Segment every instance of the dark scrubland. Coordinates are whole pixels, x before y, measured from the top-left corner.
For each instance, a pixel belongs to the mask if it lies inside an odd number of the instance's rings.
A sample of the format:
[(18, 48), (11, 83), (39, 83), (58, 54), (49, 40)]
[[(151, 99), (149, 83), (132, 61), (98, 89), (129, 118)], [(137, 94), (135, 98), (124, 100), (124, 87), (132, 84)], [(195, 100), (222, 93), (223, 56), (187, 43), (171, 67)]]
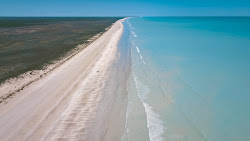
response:
[(82, 18), (70, 17), (72, 18), (60, 17), (57, 18), (53, 17), (24, 17), (20, 18), (8, 17), (2, 17), (0, 20), (0, 83), (2, 83), (6, 80), (17, 76), (21, 74), (31, 70), (42, 69), (44, 65), (46, 65), (65, 56), (70, 50), (74, 49), (77, 45), (82, 44), (86, 44), (90, 41), (87, 40), (99, 33), (103, 33), (110, 26), (116, 21), (121, 18), (117, 17), (113, 18), (107, 18), (103, 17), (99, 18), (92, 18), (90, 17), (86, 18)]

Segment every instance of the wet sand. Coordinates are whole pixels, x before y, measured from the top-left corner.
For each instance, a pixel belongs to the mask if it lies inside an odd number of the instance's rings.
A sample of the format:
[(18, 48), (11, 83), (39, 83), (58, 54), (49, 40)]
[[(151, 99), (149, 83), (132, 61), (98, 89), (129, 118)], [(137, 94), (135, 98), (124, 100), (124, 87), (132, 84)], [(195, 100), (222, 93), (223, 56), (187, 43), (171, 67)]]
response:
[(108, 122), (107, 118), (109, 117), (105, 111), (111, 107), (114, 100), (115, 90), (118, 84), (110, 82), (108, 88), (106, 83), (110, 81), (110, 76), (114, 74), (113, 66), (118, 56), (117, 45), (123, 31), (122, 20), (119, 20), (106, 32), (87, 47), (67, 61), (55, 69), (46, 76), (34, 82), (20, 91), (16, 93), (14, 97), (0, 104), (0, 140), (68, 140), (91, 140), (93, 141), (102, 139), (107, 129)]

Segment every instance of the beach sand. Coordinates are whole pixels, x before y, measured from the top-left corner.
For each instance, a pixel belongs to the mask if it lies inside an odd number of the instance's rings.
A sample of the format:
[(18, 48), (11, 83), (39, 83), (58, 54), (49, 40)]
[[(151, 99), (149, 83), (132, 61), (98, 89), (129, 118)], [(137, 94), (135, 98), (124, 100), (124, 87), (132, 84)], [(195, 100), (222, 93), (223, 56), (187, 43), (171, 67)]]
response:
[(14, 141), (27, 140), (75, 140), (92, 140), (90, 141), (100, 140), (104, 137), (109, 124), (109, 111), (112, 107), (112, 103), (115, 99), (115, 94), (116, 90), (124, 92), (125, 87), (125, 79), (120, 79), (124, 82), (113, 82), (110, 78), (114, 79), (118, 74), (114, 72), (113, 67), (115, 62), (119, 56), (118, 52), (117, 45), (122, 34), (123, 30), (122, 20), (119, 20), (106, 32), (87, 47), (42, 78), (34, 82), (15, 94), (16, 95), (0, 104), (0, 140), (10, 140)]

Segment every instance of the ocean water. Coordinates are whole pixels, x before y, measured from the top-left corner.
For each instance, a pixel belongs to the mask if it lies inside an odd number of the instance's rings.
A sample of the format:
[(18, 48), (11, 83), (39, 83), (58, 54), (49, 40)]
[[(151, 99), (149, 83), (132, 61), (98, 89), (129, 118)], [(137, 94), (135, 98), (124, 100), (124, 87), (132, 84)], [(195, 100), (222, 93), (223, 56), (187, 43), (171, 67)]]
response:
[(121, 140), (138, 141), (136, 140), (165, 141), (245, 141), (250, 140), (250, 36), (250, 18), (244, 17), (185, 17), (160, 17), (158, 18), (136, 17), (127, 19), (124, 23), (124, 32), (129, 35), (129, 42), (128, 46), (131, 47), (131, 55), (132, 71), (127, 84), (128, 90), (128, 100), (125, 129)]

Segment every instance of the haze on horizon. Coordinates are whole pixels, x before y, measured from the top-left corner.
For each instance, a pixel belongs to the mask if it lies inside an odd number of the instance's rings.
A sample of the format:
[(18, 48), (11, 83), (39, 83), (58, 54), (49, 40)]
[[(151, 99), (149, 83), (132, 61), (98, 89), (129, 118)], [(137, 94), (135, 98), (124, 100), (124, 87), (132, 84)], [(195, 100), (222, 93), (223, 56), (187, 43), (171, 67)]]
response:
[(1, 0), (0, 5), (0, 16), (65, 16), (128, 16), (250, 16), (250, 4), (249, 0), (188, 0), (177, 0), (173, 1), (169, 0), (104, 0), (63, 0), (39, 0), (35, 1), (31, 0)]

